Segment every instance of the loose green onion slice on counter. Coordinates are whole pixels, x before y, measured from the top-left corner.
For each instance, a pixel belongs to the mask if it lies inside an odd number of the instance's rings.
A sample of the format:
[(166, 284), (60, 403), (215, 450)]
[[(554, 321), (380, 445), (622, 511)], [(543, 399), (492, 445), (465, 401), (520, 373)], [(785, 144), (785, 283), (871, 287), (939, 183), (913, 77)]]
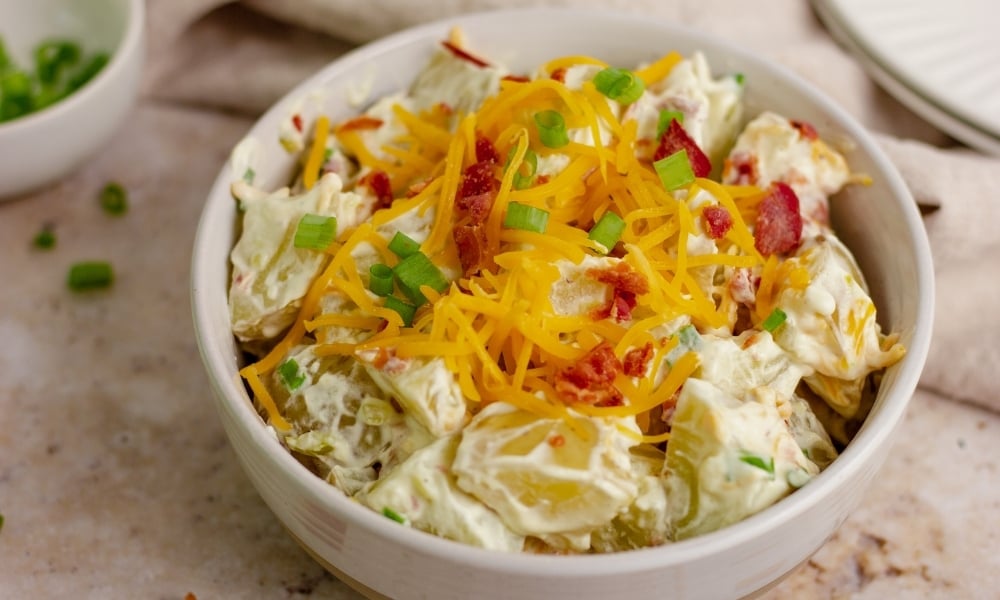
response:
[(609, 98), (623, 104), (629, 104), (637, 100), (644, 93), (645, 85), (643, 81), (630, 70), (612, 67), (608, 67), (597, 73), (593, 78), (593, 82), (596, 89)]
[(686, 151), (682, 149), (664, 158), (654, 162), (654, 168), (661, 181), (664, 188), (669, 192), (688, 185), (694, 181), (695, 177)]
[(402, 259), (393, 270), (396, 280), (405, 295), (418, 306), (425, 304), (428, 300), (420, 290), (420, 287), (426, 285), (439, 292), (443, 292), (449, 285), (447, 280), (438, 267), (422, 252), (417, 252)]
[(509, 202), (503, 225), (509, 229), (518, 229), (541, 233), (546, 232), (549, 215), (548, 211), (528, 205), (516, 202)]
[(102, 190), (100, 196), (100, 203), (105, 212), (112, 215), (121, 215), (127, 212), (128, 207), (127, 192), (121, 185), (115, 182), (109, 182)]
[(33, 240), (33, 245), (37, 248), (45, 250), (53, 248), (56, 243), (56, 237), (51, 225), (45, 224), (42, 228), (36, 235)]
[(405, 258), (419, 252), (420, 244), (402, 232), (397, 231), (389, 242), (388, 249), (401, 258)]
[(300, 220), (296, 229), (293, 243), (296, 248), (303, 248), (317, 250), (326, 250), (336, 238), (337, 222), (335, 217), (328, 217), (307, 213)]
[(677, 111), (664, 109), (659, 112), (656, 139), (659, 140), (663, 135), (672, 120), (677, 120), (680, 124), (684, 124), (684, 113)]
[(759, 456), (747, 453), (740, 456), (740, 461), (765, 471), (773, 475), (774, 473), (774, 461), (773, 457), (769, 457), (766, 460)]
[(113, 270), (109, 262), (103, 261), (84, 261), (73, 264), (69, 270), (67, 282), (69, 287), (75, 291), (81, 291), (109, 287), (113, 281)]
[(382, 511), (383, 515), (399, 523), (405, 523), (405, 518), (390, 508), (386, 507)]
[(607, 210), (592, 228), (589, 233), (589, 239), (596, 241), (606, 249), (604, 253), (606, 254), (612, 250), (619, 240), (625, 228), (625, 222), (620, 216), (615, 213)]
[(559, 148), (564, 146), (569, 143), (569, 138), (567, 132), (565, 121), (561, 113), (554, 110), (540, 111), (533, 116), (537, 127), (540, 140), (545, 147), (554, 148)]
[(775, 308), (764, 321), (762, 325), (763, 329), (769, 332), (773, 332), (784, 323), (787, 317), (786, 313), (779, 308)]
[(369, 282), (369, 289), (375, 294), (383, 297), (390, 295), (393, 291), (393, 269), (384, 264), (378, 263), (371, 266), (369, 270), (370, 279)]
[(407, 303), (394, 296), (386, 296), (384, 306), (398, 313), (402, 319), (404, 326), (411, 326), (417, 307)]
[(291, 392), (299, 388), (305, 381), (305, 374), (301, 373), (297, 361), (293, 359), (289, 359), (279, 365), (277, 369), (278, 374), (287, 389)]

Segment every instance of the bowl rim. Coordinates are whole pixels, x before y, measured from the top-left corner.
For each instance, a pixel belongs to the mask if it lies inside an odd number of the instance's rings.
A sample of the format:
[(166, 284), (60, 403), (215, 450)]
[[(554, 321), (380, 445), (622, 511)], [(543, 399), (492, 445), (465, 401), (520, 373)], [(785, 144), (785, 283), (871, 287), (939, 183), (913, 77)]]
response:
[(329, 74), (353, 69), (368, 57), (389, 52), (397, 47), (438, 38), (452, 26), (481, 23), (502, 14), (519, 18), (553, 22), (569, 14), (607, 22), (612, 21), (619, 27), (653, 27), (668, 35), (677, 33), (771, 72), (784, 84), (796, 88), (848, 134), (859, 151), (868, 154), (884, 176), (886, 186), (899, 203), (913, 249), (917, 280), (915, 322), (906, 357), (898, 366), (893, 388), (886, 395), (878, 412), (870, 416), (839, 458), (804, 488), (752, 516), (714, 532), (665, 545), (609, 554), (545, 555), (503, 552), (476, 547), (409, 528), (403, 528), (354, 501), (307, 469), (279, 444), (273, 431), (259, 417), (238, 381), (238, 375), (229, 369), (223, 355), (208, 340), (211, 307), (203, 290), (219, 283), (212, 280), (205, 256), (212, 200), (228, 193), (231, 180), (225, 163), (210, 192), (196, 234), (192, 257), (191, 298), (198, 347), (215, 392), (216, 408), (230, 413), (275, 469), (280, 469), (308, 498), (363, 531), (394, 542), (408, 550), (463, 565), (568, 579), (586, 575), (623, 574), (687, 563), (739, 545), (791, 521), (827, 501), (844, 482), (855, 478), (866, 463), (865, 455), (885, 445), (899, 423), (917, 383), (930, 346), (934, 299), (933, 272), (929, 242), (919, 212), (899, 173), (868, 132), (829, 97), (788, 68), (723, 39), (663, 18), (603, 9), (573, 9), (550, 7), (483, 11), (448, 17), (403, 30), (358, 47), (336, 59), (290, 90), (253, 123), (247, 135), (293, 96), (333, 81)]
[(59, 101), (40, 110), (16, 118), (6, 122), (0, 122), (0, 136), (33, 126), (47, 119), (58, 119), (65, 113), (75, 110), (77, 105), (85, 102), (109, 82), (117, 78), (118, 72), (126, 69), (126, 60), (135, 53), (142, 51), (141, 46), (144, 35), (145, 19), (145, 0), (125, 0), (127, 14), (122, 35), (116, 47), (109, 52), (110, 56), (108, 63), (101, 69), (99, 73), (78, 90)]

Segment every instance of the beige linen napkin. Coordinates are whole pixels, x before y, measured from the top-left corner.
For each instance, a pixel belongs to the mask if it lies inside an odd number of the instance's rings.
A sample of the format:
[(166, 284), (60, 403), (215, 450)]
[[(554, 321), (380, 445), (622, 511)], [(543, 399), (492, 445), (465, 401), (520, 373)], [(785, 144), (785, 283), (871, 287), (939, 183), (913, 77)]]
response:
[(1000, 187), (1000, 161), (956, 146), (953, 141), (877, 88), (855, 60), (836, 45), (802, 0), (776, 0), (755, 4), (753, 18), (747, 18), (745, 4), (728, 0), (633, 0), (449, 0), (431, 3), (401, 0), (246, 0), (238, 4), (225, 0), (150, 0), (150, 62), (144, 93), (153, 98), (250, 114), (260, 113), (292, 86), (355, 45), (411, 25), (469, 11), (537, 5), (616, 9), (685, 24), (727, 39), (789, 67), (818, 86), (873, 132), (899, 169), (918, 202), (940, 204), (942, 208), (925, 219), (935, 261), (937, 296), (934, 343), (920, 385), (944, 396), (1000, 411), (1000, 346), (992, 339), (1000, 333), (1000, 261), (1000, 237), (994, 233), (1000, 220), (1000, 202), (992, 197)]

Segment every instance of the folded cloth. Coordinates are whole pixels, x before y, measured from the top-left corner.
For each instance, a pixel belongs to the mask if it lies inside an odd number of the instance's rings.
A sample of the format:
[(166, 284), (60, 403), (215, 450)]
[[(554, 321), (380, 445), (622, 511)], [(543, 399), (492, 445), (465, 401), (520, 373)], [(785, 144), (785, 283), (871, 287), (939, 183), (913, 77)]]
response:
[(1000, 220), (1000, 204), (991, 197), (1000, 187), (1000, 160), (962, 148), (876, 87), (856, 61), (838, 47), (802, 0), (780, 0), (755, 5), (755, 19), (745, 19), (734, 0), (677, 0), (673, 2), (608, 0), (453, 0), (431, 3), (396, 0), (372, 0), (361, 7), (354, 0), (245, 0), (238, 5), (221, 0), (148, 0), (151, 26), (149, 70), (144, 92), (153, 98), (258, 115), (293, 85), (357, 44), (417, 23), (471, 11), (537, 5), (616, 9), (682, 23), (727, 39), (787, 66), (818, 86), (872, 131), (899, 169), (918, 202), (942, 207), (925, 218), (935, 260), (937, 291), (934, 343), (920, 384), (944, 396), (1000, 412), (1000, 347), (991, 338), (1000, 332), (1000, 312), (989, 307), (993, 299), (1000, 298), (1000, 237), (992, 234)]

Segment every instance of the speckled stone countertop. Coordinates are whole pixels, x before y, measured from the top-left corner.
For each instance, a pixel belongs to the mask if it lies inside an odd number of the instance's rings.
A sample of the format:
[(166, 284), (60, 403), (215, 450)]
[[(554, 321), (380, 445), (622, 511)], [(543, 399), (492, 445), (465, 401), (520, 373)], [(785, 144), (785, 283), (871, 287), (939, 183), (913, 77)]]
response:
[[(0, 598), (182, 599), (191, 592), (200, 600), (219, 598), (357, 598), (298, 548), (260, 499), (236, 463), (210, 401), (210, 388), (198, 356), (190, 316), (188, 280), (191, 247), (204, 196), (229, 150), (247, 128), (251, 120), (145, 98), (112, 143), (86, 167), (56, 187), (0, 205), (0, 489)], [(996, 598), (1000, 585), (1000, 415), (920, 390), (915, 396), (886, 465), (860, 508), (820, 551), (764, 597), (770, 600), (810, 598)], [(64, 282), (69, 264), (84, 258), (112, 261), (117, 277), (112, 289), (82, 294), (70, 292)], [(99, 207), (96, 194), (108, 180), (119, 180), (130, 192), (131, 209), (122, 217), (107, 216)], [(54, 249), (40, 252), (30, 241), (45, 223), (52, 225), (59, 241)]]

